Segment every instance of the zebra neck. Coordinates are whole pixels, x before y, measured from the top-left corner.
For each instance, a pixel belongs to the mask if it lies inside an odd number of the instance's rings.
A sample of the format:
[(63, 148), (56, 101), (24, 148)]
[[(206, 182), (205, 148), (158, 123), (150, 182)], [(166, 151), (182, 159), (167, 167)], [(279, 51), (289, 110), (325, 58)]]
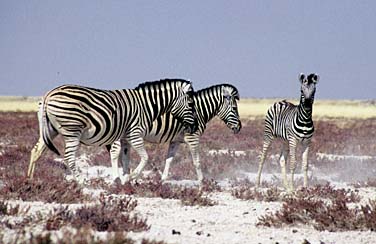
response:
[(195, 106), (199, 123), (205, 128), (207, 123), (213, 118), (217, 115), (220, 107), (220, 103), (218, 98), (216, 97), (208, 97), (204, 94), (195, 98)]
[(312, 108), (313, 103), (304, 103), (301, 98), (301, 100), (298, 106), (298, 119), (301, 121), (312, 121)]
[[(156, 98), (157, 94), (153, 90), (149, 90), (145, 91), (146, 87), (138, 90), (134, 89), (133, 90), (129, 89), (130, 90), (124, 89), (123, 91), (125, 96), (125, 100), (134, 105), (144, 112), (140, 113), (135, 113), (132, 115), (138, 116), (145, 121), (154, 121), (159, 117), (166, 112), (168, 101), (164, 99), (166, 98), (164, 93), (159, 94), (159, 99)], [(172, 97), (168, 97), (168, 99), (173, 99)]]

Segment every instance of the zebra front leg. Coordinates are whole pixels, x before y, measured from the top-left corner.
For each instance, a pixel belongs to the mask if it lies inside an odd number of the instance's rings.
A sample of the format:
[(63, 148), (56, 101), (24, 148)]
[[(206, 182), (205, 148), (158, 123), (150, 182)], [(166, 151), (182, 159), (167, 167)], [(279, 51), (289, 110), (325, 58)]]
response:
[(27, 175), (31, 180), (33, 177), (36, 162), (40, 157), (45, 150), (46, 148), (46, 146), (42, 137), (40, 137), (38, 141), (35, 145), (31, 151), (30, 161), (28, 170)]
[(130, 172), (130, 167), (129, 169), (130, 161), (130, 146), (126, 143), (121, 147), (123, 148), (121, 156), (122, 165), (123, 171), (123, 175), (129, 174)]
[(148, 155), (145, 149), (143, 139), (141, 138), (136, 142), (130, 143), (130, 145), (134, 145), (133, 147), (137, 154), (140, 156), (141, 160), (139, 164), (134, 171), (130, 174), (129, 179), (129, 180), (133, 180), (138, 178), (146, 165), (148, 161)]
[(283, 184), (286, 189), (290, 188), (289, 187), (287, 178), (286, 169), (286, 163), (288, 155), (288, 145), (284, 144), (282, 149), (279, 162), (280, 162), (281, 170), (281, 175), (283, 178)]
[(308, 156), (309, 148), (309, 144), (305, 144), (303, 149), (302, 162), (302, 171), (304, 174), (304, 181), (303, 185), (304, 187), (308, 187)]
[(291, 176), (290, 181), (290, 186), (288, 190), (292, 192), (294, 191), (294, 175), (296, 167), (296, 145), (297, 141), (295, 139), (291, 139), (289, 140), (289, 144), (290, 162), (290, 172)]
[(260, 187), (261, 180), (261, 176), (264, 163), (265, 159), (266, 158), (268, 149), (271, 143), (271, 139), (267, 138), (264, 139), (264, 140), (262, 152), (260, 158), (259, 167), (257, 176), (256, 181), (256, 187)]
[(121, 144), (119, 140), (111, 144), (110, 153), (112, 169), (112, 176), (114, 181), (116, 178), (120, 178), (119, 170), (118, 165), (119, 160), (120, 156), (121, 149)]
[(203, 180), (203, 174), (201, 169), (199, 153), (199, 145), (198, 140), (196, 143), (190, 144), (189, 145), (193, 162), (194, 165), (196, 170), (198, 182), (199, 180), (200, 184)]
[(167, 156), (165, 163), (165, 166), (163, 171), (161, 180), (164, 181), (168, 178), (168, 175), (171, 162), (172, 162), (175, 155), (179, 147), (180, 143), (178, 142), (171, 142), (169, 145)]

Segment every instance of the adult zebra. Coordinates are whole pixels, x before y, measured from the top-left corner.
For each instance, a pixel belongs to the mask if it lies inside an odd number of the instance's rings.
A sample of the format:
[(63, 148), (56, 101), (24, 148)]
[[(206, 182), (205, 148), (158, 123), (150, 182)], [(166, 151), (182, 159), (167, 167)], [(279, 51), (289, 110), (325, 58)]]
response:
[[(259, 169), (255, 185), (260, 186), (260, 179), (263, 166), (268, 149), (272, 141), (276, 138), (280, 138), (284, 140), (284, 143), (280, 157), (281, 172), (283, 176), (283, 182), (286, 189), (293, 191), (294, 189), (294, 173), (296, 166), (296, 151), (297, 143), (302, 143), (303, 147), (302, 166), (302, 170), (304, 173), (304, 186), (306, 187), (308, 183), (308, 178), (307, 174), (308, 168), (308, 153), (314, 131), (314, 127), (312, 119), (312, 111), (316, 87), (319, 77), (317, 74), (311, 74), (306, 77), (304, 74), (300, 74), (299, 79), (301, 83), (301, 96), (299, 105), (295, 105), (284, 100), (276, 103), (269, 108), (265, 120), (264, 140), (262, 152), (260, 158)], [(289, 153), (290, 159), (290, 169), (291, 177), (290, 186), (288, 183), (286, 173), (286, 160)]]
[[(134, 178), (138, 177), (149, 159), (144, 146), (143, 135), (151, 125), (154, 120), (164, 113), (171, 113), (191, 132), (195, 131), (197, 127), (192, 97), (193, 93), (191, 82), (180, 79), (166, 79), (153, 82), (145, 82), (134, 89), (112, 90), (103, 90), (73, 85), (63, 85), (48, 92), (44, 97), (38, 113), (40, 132), (39, 140), (32, 150), (28, 173), (29, 178), (33, 176), (35, 163), (47, 147), (59, 155), (59, 153), (52, 141), (58, 134), (62, 135), (65, 142), (64, 160), (77, 180), (79, 172), (75, 165), (76, 153), (80, 144), (101, 146), (108, 145), (121, 138), (129, 143), (136, 151), (142, 160), (135, 171)], [(120, 176), (118, 171), (113, 171), (114, 177)]]
[[(239, 94), (237, 88), (229, 84), (222, 84), (209, 87), (195, 92), (193, 96), (194, 104), (197, 115), (198, 127), (197, 131), (193, 133), (185, 131), (182, 123), (174, 116), (170, 114), (164, 114), (156, 119), (145, 133), (145, 141), (153, 143), (163, 143), (170, 142), (164, 169), (162, 176), (162, 180), (167, 180), (170, 165), (177, 151), (180, 144), (184, 142), (188, 144), (190, 149), (199, 182), (203, 180), (203, 175), (201, 170), (199, 154), (199, 141), (200, 137), (206, 129), (206, 125), (213, 117), (218, 116), (234, 133), (238, 133), (241, 128), (241, 122), (239, 116), (237, 105), (237, 100), (239, 100)], [(129, 145), (124, 140), (116, 141), (112, 146), (110, 152), (114, 165), (120, 160), (123, 166), (123, 172), (128, 174), (129, 160)], [(121, 148), (125, 149), (122, 152)]]

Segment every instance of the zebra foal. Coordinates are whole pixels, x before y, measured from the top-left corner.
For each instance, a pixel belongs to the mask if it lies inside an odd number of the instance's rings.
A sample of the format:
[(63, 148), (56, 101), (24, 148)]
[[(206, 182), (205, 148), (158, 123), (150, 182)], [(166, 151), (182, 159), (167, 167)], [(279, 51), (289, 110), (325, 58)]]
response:
[[(65, 144), (64, 161), (69, 167), (76, 179), (81, 180), (80, 175), (75, 163), (77, 153), (80, 143), (95, 146), (109, 145), (118, 139), (126, 140), (140, 156), (141, 160), (132, 177), (137, 178), (148, 161), (148, 156), (144, 146), (143, 134), (157, 117), (164, 113), (171, 113), (190, 131), (195, 131), (197, 124), (192, 98), (193, 88), (189, 81), (178, 79), (167, 79), (153, 82), (145, 82), (134, 89), (112, 90), (103, 90), (73, 85), (63, 85), (48, 92), (43, 99), (38, 114), (40, 136), (38, 141), (31, 152), (28, 176), (32, 178), (36, 161), (47, 148), (60, 155), (53, 143), (53, 139), (60, 133), (63, 137)], [(117, 168), (113, 164), (113, 178), (120, 176)]]
[[(217, 115), (235, 134), (239, 132), (241, 128), (241, 123), (238, 111), (237, 102), (239, 95), (237, 88), (229, 84), (219, 84), (198, 91), (193, 94), (194, 105), (197, 116), (198, 127), (197, 131), (193, 133), (185, 130), (183, 124), (174, 115), (166, 113), (157, 118), (145, 133), (145, 141), (153, 143), (169, 143), (168, 151), (164, 169), (162, 176), (162, 180), (166, 180), (168, 176), (170, 165), (181, 143), (187, 143), (190, 149), (191, 154), (196, 171), (197, 177), (200, 182), (204, 179), (201, 169), (199, 153), (199, 141), (200, 137), (204, 132), (206, 128), (206, 124)], [(111, 151), (112, 159), (121, 161), (123, 168), (123, 172), (127, 173), (129, 169), (129, 146), (126, 142), (116, 141), (112, 146)], [(121, 152), (121, 148), (125, 149)]]
[[(260, 186), (260, 180), (263, 166), (268, 149), (271, 143), (275, 138), (279, 138), (284, 141), (280, 159), (281, 172), (283, 177), (283, 183), (286, 189), (290, 191), (294, 191), (294, 174), (296, 166), (296, 148), (298, 143), (301, 143), (303, 147), (302, 164), (302, 170), (304, 174), (304, 187), (308, 186), (308, 178), (307, 174), (308, 168), (308, 153), (314, 131), (314, 127), (312, 119), (312, 111), (316, 86), (319, 79), (318, 75), (313, 73), (306, 77), (303, 73), (298, 76), (301, 83), (301, 95), (299, 104), (295, 105), (284, 100), (276, 103), (269, 108), (265, 120), (264, 140), (256, 182), (256, 186)], [(288, 154), (290, 157), (290, 172), (291, 176), (290, 180), (290, 184), (288, 184), (286, 172), (286, 162)]]

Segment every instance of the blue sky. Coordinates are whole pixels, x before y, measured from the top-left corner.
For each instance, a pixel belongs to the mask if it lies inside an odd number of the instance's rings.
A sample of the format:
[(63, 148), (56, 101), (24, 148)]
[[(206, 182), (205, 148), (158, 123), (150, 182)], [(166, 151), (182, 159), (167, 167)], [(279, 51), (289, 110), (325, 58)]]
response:
[(299, 98), (298, 74), (315, 72), (320, 75), (316, 98), (325, 99), (376, 99), (376, 81), (373, 76), (376, 69), (376, 1), (219, 1), (32, 1), (13, 1), (1, 0), (0, 5), (0, 95), (40, 96), (53, 87), (67, 83), (72, 83), (105, 89), (134, 88), (138, 83), (166, 78), (183, 78), (191, 80), (196, 90), (218, 83), (230, 83), (238, 87), (241, 97), (252, 97), (267, 98), (271, 97), (290, 98)]

